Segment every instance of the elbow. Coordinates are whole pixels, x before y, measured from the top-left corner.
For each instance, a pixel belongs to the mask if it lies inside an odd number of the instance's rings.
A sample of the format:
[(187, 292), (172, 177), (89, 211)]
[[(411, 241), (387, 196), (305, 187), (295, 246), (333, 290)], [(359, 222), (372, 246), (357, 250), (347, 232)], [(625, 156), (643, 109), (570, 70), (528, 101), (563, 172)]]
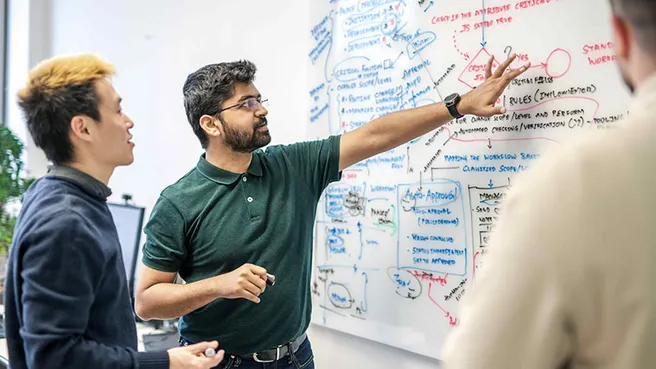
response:
[(153, 309), (151, 307), (143, 297), (143, 292), (136, 294), (134, 307), (135, 313), (141, 320), (147, 321), (155, 318)]

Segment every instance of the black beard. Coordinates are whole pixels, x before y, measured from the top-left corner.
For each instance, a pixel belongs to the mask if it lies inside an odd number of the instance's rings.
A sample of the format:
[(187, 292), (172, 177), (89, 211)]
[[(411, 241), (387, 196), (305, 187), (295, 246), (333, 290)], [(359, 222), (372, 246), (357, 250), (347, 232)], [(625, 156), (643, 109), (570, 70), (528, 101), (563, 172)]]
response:
[(271, 140), (270, 132), (260, 132), (256, 130), (267, 123), (266, 118), (262, 118), (253, 129), (251, 135), (247, 132), (235, 129), (229, 124), (223, 121), (224, 131), (224, 142), (235, 152), (246, 153), (250, 153), (269, 144)]

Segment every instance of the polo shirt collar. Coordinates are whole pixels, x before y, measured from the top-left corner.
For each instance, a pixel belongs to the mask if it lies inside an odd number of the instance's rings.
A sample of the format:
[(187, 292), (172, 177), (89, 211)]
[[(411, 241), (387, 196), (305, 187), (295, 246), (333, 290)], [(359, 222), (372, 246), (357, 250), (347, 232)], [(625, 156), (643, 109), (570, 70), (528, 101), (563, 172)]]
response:
[[(209, 179), (219, 184), (228, 185), (232, 184), (240, 178), (241, 174), (230, 172), (215, 166), (206, 160), (206, 155), (204, 152), (199, 159), (196, 167), (201, 173)], [(262, 176), (262, 166), (259, 151), (253, 153), (251, 163), (247, 171), (249, 174), (260, 177)]]

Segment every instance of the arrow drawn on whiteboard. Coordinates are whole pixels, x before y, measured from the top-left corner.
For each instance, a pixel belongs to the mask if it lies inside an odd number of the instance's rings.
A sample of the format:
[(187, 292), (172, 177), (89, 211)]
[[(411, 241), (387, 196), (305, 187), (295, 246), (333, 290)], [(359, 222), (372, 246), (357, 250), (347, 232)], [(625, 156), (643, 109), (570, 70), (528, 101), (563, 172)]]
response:
[(454, 47), (459, 54), (464, 57), (465, 61), (468, 61), (470, 57), (470, 55), (469, 54), (465, 52), (465, 53), (462, 52), (457, 45), (457, 38), (456, 40), (457, 31), (455, 30), (454, 29), (453, 40)]
[(485, 0), (482, 0), (482, 26), (481, 24), (482, 32), (482, 37), (481, 46), (484, 47), (485, 47), (487, 43), (485, 40)]
[(404, 51), (401, 51), (397, 57), (393, 61), (390, 59), (386, 59), (383, 64), (385, 70), (386, 69), (393, 69), (398, 60), (399, 60), (404, 53)]
[(431, 0), (428, 7), (425, 9), (424, 10), (425, 13), (433, 4), (434, 6), (434, 1)]
[(407, 156), (407, 161), (408, 173), (412, 173), (413, 172), (413, 168), (410, 165), (410, 148), (411, 147), (407, 146), (407, 153), (406, 158)]
[(453, 326), (453, 327), (457, 326), (459, 321), (458, 318), (452, 316), (452, 314), (443, 308), (431, 295), (432, 283), (429, 283), (428, 292), (428, 296), (431, 301), (442, 311), (445, 313), (445, 317), (449, 319), (449, 325)]
[(453, 134), (444, 142), (443, 146), (447, 146), (446, 145), (452, 138), (457, 137), (457, 132), (453, 132)]
[(548, 65), (546, 64), (548, 63), (542, 62), (539, 64), (537, 64), (530, 67), (530, 69), (537, 68), (541, 68), (546, 69)]
[(363, 230), (362, 229), (362, 225), (358, 220), (357, 225), (359, 236), (360, 250), (358, 259), (361, 260), (362, 258), (362, 256), (364, 244), (362, 237)]
[(488, 137), (488, 143), (487, 147), (490, 149), (492, 148), (491, 141), (490, 137), (489, 139)]

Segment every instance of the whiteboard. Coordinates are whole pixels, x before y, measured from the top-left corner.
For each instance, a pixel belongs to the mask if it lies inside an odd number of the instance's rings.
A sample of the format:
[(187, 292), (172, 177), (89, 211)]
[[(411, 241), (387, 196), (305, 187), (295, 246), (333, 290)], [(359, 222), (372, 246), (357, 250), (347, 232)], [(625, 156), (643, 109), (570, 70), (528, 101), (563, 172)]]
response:
[(390, 112), (438, 102), (452, 92), (465, 93), (482, 82), (487, 59), (494, 54), (496, 67), (511, 53), (519, 54), (515, 67), (528, 60), (534, 66), (506, 90), (498, 103), (506, 105), (508, 114), (488, 119), (467, 116), (397, 148), (345, 169), (342, 180), (327, 187), (317, 211), (312, 293), (313, 323), (438, 359), (447, 333), (459, 324), (459, 304), (484, 262), (490, 236), (509, 189), (548, 150), (556, 150), (567, 141), (598, 129), (610, 129), (627, 114), (628, 93), (618, 73), (609, 23), (610, 9), (607, 1), (581, 0), (477, 1), (473, 0), (411, 1), (389, 0), (334, 0), (312, 2), (308, 60), (309, 140), (343, 133)]

